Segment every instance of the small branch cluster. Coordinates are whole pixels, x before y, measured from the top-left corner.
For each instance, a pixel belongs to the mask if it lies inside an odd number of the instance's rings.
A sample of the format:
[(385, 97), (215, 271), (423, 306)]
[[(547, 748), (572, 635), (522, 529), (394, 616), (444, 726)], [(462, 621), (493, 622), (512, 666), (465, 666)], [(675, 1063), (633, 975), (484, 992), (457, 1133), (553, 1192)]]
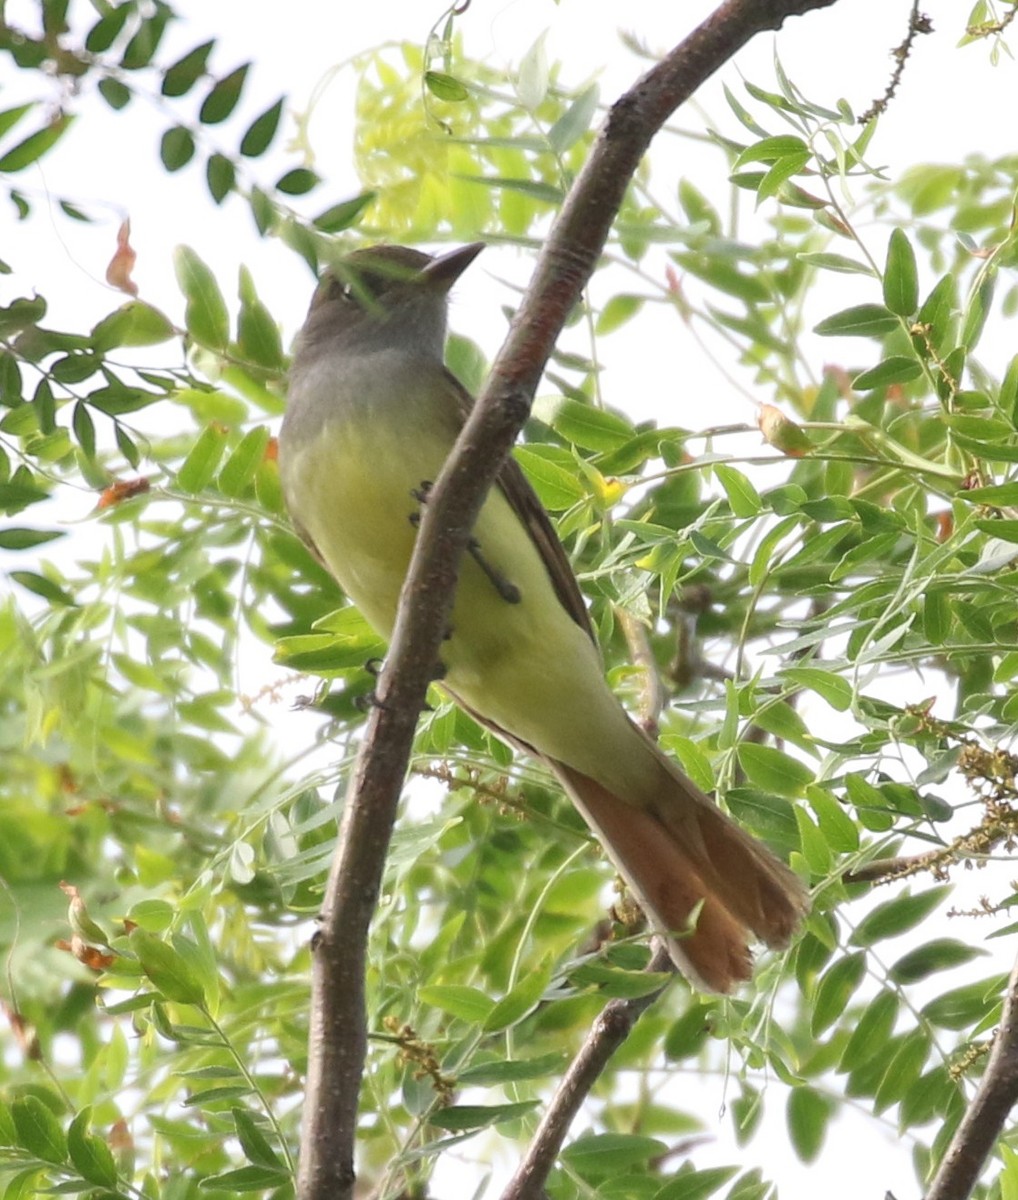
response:
[(987, 749), (970, 738), (957, 736), (944, 724), (933, 719), (927, 711), (915, 707), (910, 713), (921, 718), (927, 731), (958, 741), (961, 747), (957, 764), (959, 770), (984, 806), (984, 814), (979, 824), (942, 847), (921, 854), (876, 860), (847, 873), (844, 877), (846, 883), (885, 883), (927, 872), (939, 881), (947, 879), (951, 867), (961, 862), (968, 868), (982, 864), (1001, 844), (1010, 852), (1018, 842), (1018, 757), (998, 747)]
[(531, 814), (529, 807), (523, 799), (509, 789), (507, 776), (501, 775), (492, 781), (485, 780), (475, 767), (463, 767), (455, 771), (445, 762), (436, 762), (425, 765), (414, 765), (413, 773), (423, 778), (433, 779), (446, 785), (451, 791), (470, 789), (481, 804), (494, 804), (502, 815), (512, 814), (520, 820), (526, 820)]
[(890, 80), (884, 94), (871, 105), (858, 119), (858, 123), (864, 125), (874, 118), (885, 112), (900, 83), (906, 63), (910, 55), (917, 35), (931, 33), (933, 28), (931, 19), (925, 14), (919, 12), (918, 0), (914, 0), (909, 20), (909, 28), (906, 38), (891, 53), (895, 61), (895, 66)]
[(985, 38), (991, 36), (1000, 36), (1015, 19), (1018, 14), (1018, 4), (1011, 0), (1011, 6), (1000, 20), (994, 21), (988, 21), (968, 26), (966, 32), (971, 38)]
[(415, 1079), (429, 1078), (440, 1104), (445, 1105), (452, 1102), (455, 1092), (455, 1079), (444, 1074), (435, 1048), (432, 1044), (421, 1039), (411, 1025), (401, 1023), (394, 1017), (386, 1017), (383, 1022), (392, 1040), (399, 1048), (399, 1057), (405, 1063), (416, 1067), (414, 1074)]

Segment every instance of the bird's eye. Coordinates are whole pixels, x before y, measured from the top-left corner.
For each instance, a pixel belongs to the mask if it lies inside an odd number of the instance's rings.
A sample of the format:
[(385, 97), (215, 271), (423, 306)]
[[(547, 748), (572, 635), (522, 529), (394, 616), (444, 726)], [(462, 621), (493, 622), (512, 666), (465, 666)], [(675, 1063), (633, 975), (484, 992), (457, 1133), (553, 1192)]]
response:
[(329, 293), (329, 298), (335, 300), (349, 300), (353, 298), (353, 289), (348, 281), (337, 278), (333, 278), (330, 282)]

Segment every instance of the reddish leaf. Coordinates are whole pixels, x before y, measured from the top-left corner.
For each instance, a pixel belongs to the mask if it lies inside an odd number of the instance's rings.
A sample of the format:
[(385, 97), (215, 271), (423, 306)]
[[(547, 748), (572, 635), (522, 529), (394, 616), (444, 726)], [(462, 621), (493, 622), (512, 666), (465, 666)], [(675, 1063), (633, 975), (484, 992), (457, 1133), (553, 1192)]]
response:
[(133, 296), (137, 296), (139, 289), (131, 277), (136, 260), (136, 253), (130, 244), (130, 220), (126, 217), (118, 229), (116, 250), (107, 268), (106, 281), (114, 287)]

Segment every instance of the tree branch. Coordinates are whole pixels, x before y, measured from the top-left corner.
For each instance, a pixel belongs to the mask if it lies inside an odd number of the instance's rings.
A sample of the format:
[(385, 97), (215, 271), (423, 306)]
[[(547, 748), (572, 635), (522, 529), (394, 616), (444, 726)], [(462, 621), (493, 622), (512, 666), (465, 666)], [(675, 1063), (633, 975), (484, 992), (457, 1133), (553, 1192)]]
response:
[(385, 667), (379, 680), (379, 702), (368, 723), (342, 823), (340, 844), (329, 879), (314, 958), (308, 1076), (298, 1185), (300, 1200), (348, 1200), (353, 1190), (357, 1103), (367, 1041), (364, 990), (367, 939), (418, 716), (437, 661), (454, 594), (458, 564), (483, 500), (529, 413), (530, 402), (559, 333), (592, 273), (629, 183), (654, 135), (680, 104), (758, 32), (780, 28), (787, 17), (832, 5), (836, 0), (728, 0), (614, 104), (586, 164), (570, 190), (537, 263), (534, 276), (483, 391), (425, 507)]
[(964, 1200), (971, 1195), (987, 1158), (992, 1150), (1013, 1107), (1018, 1101), (1018, 958), (1016, 960), (1007, 983), (1001, 1019), (979, 1087), (955, 1133), (926, 1194), (926, 1200)]
[(638, 718), (641, 725), (655, 740), (659, 731), (658, 722), (668, 698), (651, 644), (647, 626), (622, 607), (617, 607), (615, 611), (616, 618), (625, 639), (630, 660), (641, 672), (641, 699), (639, 705)]
[[(629, 1035), (637, 1020), (669, 985), (665, 984), (650, 994), (628, 1000), (614, 999), (607, 1004), (594, 1023), (581, 1048), (558, 1085), (524, 1157), (502, 1196), (502, 1200), (542, 1200), (544, 1185), (559, 1153), (573, 1120), (614, 1053)], [(675, 971), (667, 948), (660, 943), (646, 969), (647, 973)]]

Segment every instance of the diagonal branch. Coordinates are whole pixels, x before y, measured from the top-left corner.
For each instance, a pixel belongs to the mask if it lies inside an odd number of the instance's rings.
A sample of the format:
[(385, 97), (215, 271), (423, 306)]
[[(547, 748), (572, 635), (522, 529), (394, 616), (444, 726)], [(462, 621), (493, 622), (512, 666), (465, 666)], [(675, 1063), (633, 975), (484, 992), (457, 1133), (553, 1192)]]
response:
[[(612, 1056), (628, 1037), (638, 1018), (668, 987), (666, 983), (650, 994), (626, 1000), (616, 999), (609, 1002), (598, 1016), (581, 1048), (557, 1087), (522, 1161), (500, 1200), (542, 1200), (545, 1182), (557, 1158), (572, 1122)], [(674, 972), (668, 948), (661, 943), (645, 969), (649, 973)]]
[(1010, 1113), (1018, 1101), (1018, 958), (1016, 960), (1007, 983), (1001, 1019), (979, 1087), (956, 1131), (926, 1194), (925, 1200), (964, 1200), (972, 1194), (984, 1165), (997, 1140)]
[(533, 278), (483, 392), (428, 500), (403, 590), (387, 663), (378, 684), (379, 705), (371, 714), (345, 810), (338, 852), (330, 875), (314, 957), (309, 1062), (298, 1190), (301, 1200), (348, 1200), (353, 1190), (357, 1106), (367, 1040), (364, 987), (368, 935), (417, 720), (434, 669), (451, 607), (459, 561), (485, 496), (528, 415), (531, 399), (560, 331), (594, 269), (628, 185), (654, 135), (678, 106), (758, 32), (779, 29), (787, 17), (832, 5), (836, 0), (728, 0), (613, 105), (589, 158), (566, 199), (538, 261)]

